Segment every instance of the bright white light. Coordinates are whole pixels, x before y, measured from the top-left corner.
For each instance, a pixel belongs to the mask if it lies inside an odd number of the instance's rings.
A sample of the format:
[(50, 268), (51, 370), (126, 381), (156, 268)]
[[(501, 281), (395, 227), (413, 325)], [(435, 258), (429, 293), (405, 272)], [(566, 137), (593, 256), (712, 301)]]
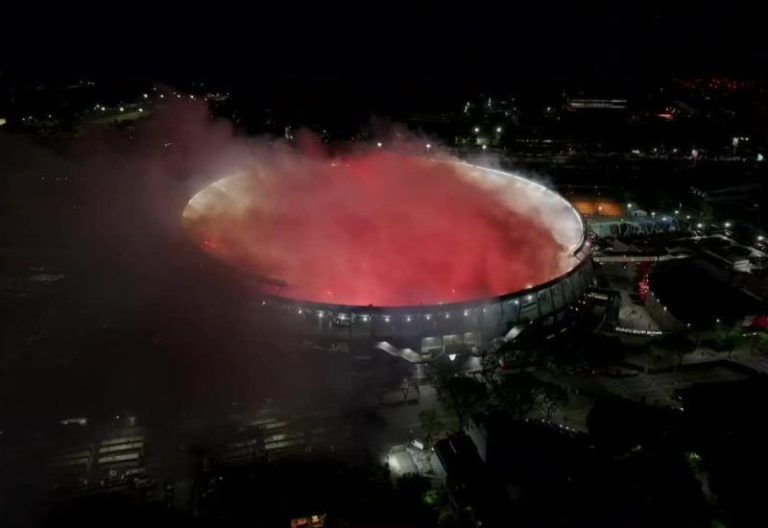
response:
[(144, 109), (143, 111), (143, 108), (139, 108), (138, 111), (141, 113), (143, 113)]
[(529, 301), (531, 301), (533, 298), (533, 296), (529, 294), (529, 295), (526, 296), (526, 300)]
[(627, 208), (631, 209), (633, 206), (633, 204), (632, 203), (628, 203), (627, 206)]
[(300, 316), (303, 312), (303, 311), (302, 309), (298, 309), (298, 313)]
[(406, 322), (411, 322), (411, 316), (406, 316)]
[(427, 143), (426, 146), (427, 149), (430, 149), (431, 148), (431, 144), (429, 143)]
[(676, 215), (680, 214), (679, 213), (679, 210), (675, 210), (674, 213)]
[(388, 323), (389, 322), (390, 322), (391, 317), (389, 315), (385, 315), (384, 317), (384, 321)]
[(732, 222), (725, 222), (724, 225), (725, 228), (730, 228), (732, 224), (730, 223)]
[(144, 93), (143, 96), (144, 99), (147, 99), (148, 98), (148, 94), (146, 93)]
[(450, 318), (450, 314), (448, 313), (446, 313), (445, 316), (446, 319), (449, 319)]
[(431, 315), (429, 314), (428, 314), (425, 316), (427, 320), (430, 320), (431, 319)]
[(317, 315), (318, 315), (319, 318), (323, 318), (324, 317), (324, 313), (321, 311), (319, 311)]
[(500, 126), (496, 128), (496, 132), (499, 133), (503, 132), (502, 131), (502, 127)]
[(480, 128), (476, 126), (473, 130), (475, 133), (479, 133), (480, 132)]
[(119, 111), (122, 112), (126, 111), (125, 110), (125, 108), (121, 106), (120, 108), (119, 106)]
[(487, 145), (483, 144), (481, 148), (483, 149), (481, 150), (485, 150), (487, 149)]
[(705, 226), (701, 223), (697, 223), (696, 225), (697, 229), (701, 229)]
[(383, 146), (382, 142), (377, 142), (377, 147), (381, 148)]
[(762, 235), (758, 235), (757, 238), (758, 241), (762, 241), (764, 240), (764, 236)]
[(160, 98), (164, 98), (166, 96), (164, 94), (160, 94)]
[(456, 358), (456, 354), (449, 354), (449, 356), (448, 356), (450, 361), (454, 361)]
[(654, 216), (657, 214), (655, 212), (651, 212), (651, 215)]

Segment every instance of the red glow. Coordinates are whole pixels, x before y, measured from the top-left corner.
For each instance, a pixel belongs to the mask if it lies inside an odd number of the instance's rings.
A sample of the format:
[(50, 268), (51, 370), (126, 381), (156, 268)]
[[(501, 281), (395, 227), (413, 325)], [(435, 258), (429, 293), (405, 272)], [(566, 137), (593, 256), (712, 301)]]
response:
[(748, 327), (751, 329), (768, 330), (768, 315), (756, 315), (749, 324)]
[(641, 262), (637, 268), (638, 274), (637, 291), (640, 302), (645, 303), (650, 289), (649, 280), (649, 276), (652, 266), (651, 262)]
[[(323, 160), (278, 161), (255, 170), (232, 191), (215, 190), (195, 205), (195, 213), (185, 220), (186, 227), (203, 248), (232, 265), (258, 275), (286, 282), (288, 286), (279, 292), (280, 296), (334, 304), (391, 306), (456, 302), (504, 294), (547, 281), (562, 273), (564, 248), (536, 218), (515, 208), (461, 176), (461, 166), (377, 151), (334, 162)], [(532, 197), (520, 196), (522, 202)]]

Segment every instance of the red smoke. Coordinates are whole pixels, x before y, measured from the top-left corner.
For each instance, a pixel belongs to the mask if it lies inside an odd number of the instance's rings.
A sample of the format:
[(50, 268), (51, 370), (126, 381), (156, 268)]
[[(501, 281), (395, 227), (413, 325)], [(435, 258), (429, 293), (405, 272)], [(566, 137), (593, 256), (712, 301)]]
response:
[(264, 159), (234, 186), (227, 185), (225, 191), (204, 191), (205, 199), (193, 200), (195, 213), (184, 217), (187, 228), (208, 252), (248, 272), (286, 282), (279, 295), (303, 300), (343, 304), (389, 306), (467, 301), (506, 293), (548, 281), (561, 272), (563, 248), (537, 219), (514, 209), (461, 175), (462, 166), (380, 151), (375, 151), (334, 161), (284, 155), (266, 163)]

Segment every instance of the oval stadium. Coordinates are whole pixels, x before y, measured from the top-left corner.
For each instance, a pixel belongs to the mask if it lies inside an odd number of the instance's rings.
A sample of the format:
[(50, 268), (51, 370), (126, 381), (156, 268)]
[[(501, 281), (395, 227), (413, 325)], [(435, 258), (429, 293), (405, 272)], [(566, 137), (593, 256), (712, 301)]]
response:
[(255, 307), (269, 310), (294, 332), (326, 342), (369, 342), (429, 357), (454, 345), (477, 347), (533, 321), (556, 329), (592, 282), (592, 268), (585, 224), (579, 213), (559, 194), (519, 174), (452, 160), (437, 160), (380, 152), (339, 159), (275, 160), (260, 162), (211, 183), (192, 196), (181, 215), (184, 231), (202, 250), (243, 276), (244, 287), (256, 287)]

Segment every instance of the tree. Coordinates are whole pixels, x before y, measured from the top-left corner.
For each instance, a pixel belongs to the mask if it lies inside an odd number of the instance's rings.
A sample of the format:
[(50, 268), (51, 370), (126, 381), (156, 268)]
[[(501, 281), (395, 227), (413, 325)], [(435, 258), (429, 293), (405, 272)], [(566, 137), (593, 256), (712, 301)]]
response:
[(446, 361), (444, 357), (440, 357), (428, 364), (427, 378), (429, 382), (437, 391), (450, 379), (460, 374), (461, 370), (461, 367), (457, 361)]
[(750, 351), (753, 353), (763, 354), (768, 348), (768, 332), (757, 330), (751, 333), (749, 340), (750, 342)]
[(535, 387), (538, 381), (528, 374), (508, 374), (503, 376), (498, 383), (494, 384), (492, 391), (496, 406), (504, 413), (515, 419), (519, 419), (525, 417), (533, 408), (535, 404)]
[(675, 332), (665, 335), (660, 342), (666, 347), (672, 350), (678, 356), (678, 368), (683, 362), (684, 356), (690, 354), (696, 350), (697, 346), (695, 342), (682, 333)]
[(451, 410), (456, 414), (459, 424), (459, 429), (463, 428), (469, 415), (482, 409), (487, 402), (487, 392), (484, 384), (474, 379), (463, 376), (456, 376), (438, 381), (437, 392), (438, 397), (447, 408)]
[(616, 336), (609, 336), (598, 334), (591, 336), (585, 340), (584, 347), (584, 359), (596, 368), (605, 368), (619, 363), (623, 358), (623, 346), (621, 340)]
[(439, 434), (442, 429), (442, 424), (435, 409), (426, 409), (419, 412), (419, 417), (421, 428), (425, 435), (425, 441), (428, 446), (431, 446), (435, 437)]
[(499, 338), (484, 348), (484, 350), (480, 358), (481, 366), (481, 377), (489, 384), (493, 382), (500, 365), (499, 359), (503, 353), (504, 344), (503, 339)]
[(552, 417), (559, 406), (567, 402), (568, 398), (567, 391), (560, 386), (552, 383), (541, 381), (535, 389), (537, 405), (541, 412), (543, 417), (546, 422), (551, 422)]
[(703, 200), (699, 208), (699, 220), (707, 225), (714, 222), (714, 210), (711, 204)]
[(718, 352), (731, 352), (741, 344), (744, 338), (743, 337), (741, 328), (737, 325), (731, 327), (725, 326), (716, 328), (714, 337), (706, 343), (713, 349)]

